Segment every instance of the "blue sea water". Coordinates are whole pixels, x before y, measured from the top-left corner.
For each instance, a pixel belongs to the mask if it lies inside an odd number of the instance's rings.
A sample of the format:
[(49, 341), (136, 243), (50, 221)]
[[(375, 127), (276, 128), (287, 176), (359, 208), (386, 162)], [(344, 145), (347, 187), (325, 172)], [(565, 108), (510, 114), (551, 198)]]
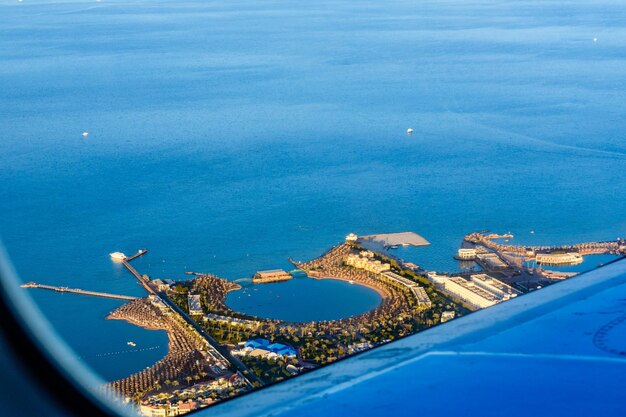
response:
[[(625, 143), (626, 63), (626, 6), (612, 2), (456, 1), (321, 1), (305, 4), (273, 0), (216, 2), (196, 1), (4, 1), (0, 2), (0, 233), (22, 279), (132, 295), (144, 295), (132, 277), (107, 258), (110, 251), (134, 252), (146, 246), (151, 252), (136, 261), (137, 270), (155, 277), (183, 279), (187, 270), (210, 272), (231, 279), (250, 277), (257, 269), (290, 268), (287, 257), (303, 260), (318, 256), (350, 232), (364, 234), (415, 230), (431, 242), (429, 247), (415, 248), (413, 261), (429, 269), (451, 271), (459, 267), (452, 257), (466, 233), (478, 230), (513, 231), (519, 244), (551, 244), (610, 239), (626, 235)], [(167, 351), (165, 334), (102, 319), (121, 302), (31, 290), (32, 295), (60, 336), (106, 380), (145, 368)], [(267, 286), (246, 299), (229, 298), (229, 303), (247, 311), (261, 304), (267, 316), (318, 319), (354, 314), (379, 302), (370, 292), (336, 281), (298, 281)], [(150, 350), (129, 352), (128, 340)], [(317, 302), (337, 295), (343, 294), (341, 301)], [(308, 302), (287, 303), (295, 295)]]
[(352, 316), (363, 313), (374, 308), (380, 303), (381, 299), (377, 292), (370, 288), (347, 282), (327, 279), (319, 281), (312, 280), (303, 276), (297, 276), (288, 282), (246, 286), (243, 290), (229, 293), (226, 302), (232, 308), (241, 312), (258, 316), (294, 322), (332, 320)]

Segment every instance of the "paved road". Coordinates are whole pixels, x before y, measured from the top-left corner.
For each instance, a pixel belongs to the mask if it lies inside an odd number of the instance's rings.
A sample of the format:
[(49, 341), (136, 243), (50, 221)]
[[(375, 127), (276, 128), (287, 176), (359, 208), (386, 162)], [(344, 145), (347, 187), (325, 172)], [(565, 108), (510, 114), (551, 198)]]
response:
[(229, 351), (219, 343), (200, 326), (185, 312), (177, 305), (164, 293), (160, 292), (158, 294), (161, 298), (167, 304), (182, 317), (211, 344), (211, 346), (221, 354), (224, 358), (235, 366), (242, 374), (247, 371), (243, 376), (249, 380), (259, 383), (261, 386), (265, 385), (264, 381), (257, 377), (243, 362), (231, 355)]

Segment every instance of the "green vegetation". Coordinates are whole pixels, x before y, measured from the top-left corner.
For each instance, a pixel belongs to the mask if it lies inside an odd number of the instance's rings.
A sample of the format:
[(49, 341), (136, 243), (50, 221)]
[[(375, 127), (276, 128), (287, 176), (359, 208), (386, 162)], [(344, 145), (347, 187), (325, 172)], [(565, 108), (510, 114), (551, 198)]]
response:
[(241, 358), (242, 362), (246, 365), (260, 378), (267, 383), (272, 383), (280, 381), (293, 375), (286, 370), (286, 366), (290, 364), (296, 366), (298, 363), (295, 358), (277, 359), (266, 359), (258, 357), (253, 357), (247, 356)]
[[(292, 323), (249, 316), (232, 310), (224, 304), (227, 292), (241, 288), (237, 285), (209, 274), (198, 274), (195, 279), (177, 284), (171, 297), (182, 309), (187, 309), (187, 293), (200, 294), (203, 311), (220, 316), (215, 318), (195, 318), (202, 328), (221, 344), (233, 346), (242, 341), (259, 338), (291, 345), (299, 349), (303, 361), (316, 365), (323, 365), (344, 357), (354, 351), (354, 345), (362, 343), (381, 344), (415, 333), (438, 324), (444, 311), (454, 311), (457, 317), (467, 314), (469, 310), (440, 293), (427, 278), (412, 270), (403, 267), (394, 259), (389, 258), (380, 253), (375, 253), (375, 259), (389, 263), (394, 272), (421, 285), (431, 299), (432, 307), (426, 309), (419, 307), (413, 294), (404, 286), (384, 276), (345, 265), (344, 260), (348, 254), (365, 249), (355, 244), (342, 244), (332, 249), (320, 258), (297, 266), (310, 273), (318, 272), (323, 276), (333, 276), (377, 288), (383, 296), (383, 301), (376, 309), (354, 317), (332, 321), (301, 323)], [(276, 364), (257, 358), (246, 358), (247, 362), (254, 359), (256, 368), (254, 372), (263, 379), (277, 380), (286, 376), (275, 370)]]

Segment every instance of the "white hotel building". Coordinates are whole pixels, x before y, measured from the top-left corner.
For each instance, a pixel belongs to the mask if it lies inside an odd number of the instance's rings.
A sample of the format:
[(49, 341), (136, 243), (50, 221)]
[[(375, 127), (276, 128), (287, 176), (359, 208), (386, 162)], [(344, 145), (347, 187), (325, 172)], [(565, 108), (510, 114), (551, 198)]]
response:
[(496, 279), (485, 274), (477, 274), (470, 277), (471, 281), (477, 286), (493, 294), (497, 297), (502, 301), (515, 297), (521, 293), (512, 287)]
[(418, 307), (429, 308), (433, 305), (429, 297), (424, 288), (418, 285), (417, 283), (390, 271), (382, 272), (382, 275), (405, 287), (409, 289), (415, 297), (417, 301)]
[[(439, 288), (464, 302), (475, 309), (479, 309), (491, 306), (518, 294), (514, 289), (499, 281), (484, 274), (477, 274), (475, 279), (473, 276), (471, 281), (460, 277), (449, 277), (433, 273), (429, 275), (429, 279)], [(515, 292), (515, 295), (511, 292), (506, 287)]]

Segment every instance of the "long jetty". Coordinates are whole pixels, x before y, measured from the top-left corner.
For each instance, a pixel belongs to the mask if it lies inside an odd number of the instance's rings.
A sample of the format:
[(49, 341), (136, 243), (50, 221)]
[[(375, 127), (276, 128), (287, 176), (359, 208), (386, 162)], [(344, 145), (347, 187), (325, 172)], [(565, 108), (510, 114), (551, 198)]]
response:
[(70, 293), (82, 295), (98, 297), (115, 299), (128, 300), (134, 300), (138, 298), (138, 297), (99, 292), (86, 290), (75, 288), (64, 287), (41, 284), (34, 282), (29, 282), (20, 286), (23, 288), (37, 288), (42, 289), (49, 290), (62, 293)]
[(156, 292), (149, 282), (149, 278), (145, 278), (141, 275), (138, 272), (135, 268), (131, 266), (129, 262), (147, 253), (149, 251), (146, 249), (141, 249), (135, 254), (131, 256), (125, 258), (122, 262), (123, 266), (127, 268), (150, 294), (156, 295)]

